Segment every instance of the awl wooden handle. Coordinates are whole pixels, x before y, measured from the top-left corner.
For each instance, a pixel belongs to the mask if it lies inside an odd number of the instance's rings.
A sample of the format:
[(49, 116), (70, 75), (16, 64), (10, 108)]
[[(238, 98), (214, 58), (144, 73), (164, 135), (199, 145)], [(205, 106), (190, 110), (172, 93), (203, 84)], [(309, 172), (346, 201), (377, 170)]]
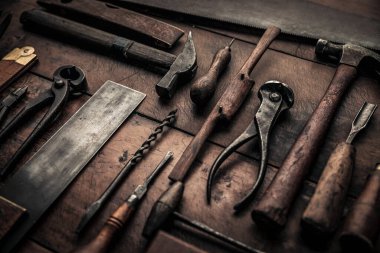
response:
[(353, 167), (354, 163), (355, 149), (353, 145), (344, 142), (337, 145), (330, 157), (319, 180), (314, 194), (310, 200), (307, 207), (302, 216), (302, 222), (303, 228), (315, 235), (329, 236), (334, 232), (337, 227), (339, 221), (342, 214), (347, 193), (351, 180)]
[(347, 65), (341, 64), (338, 68), (329, 87), (324, 96), (308, 121), (292, 147), (272, 182), (262, 197), (255, 205), (252, 213), (252, 217), (255, 222), (266, 227), (271, 227), (277, 229), (285, 225), (287, 218), (288, 212), (294, 200), (299, 189), (319, 151), (319, 149), (324, 140), (325, 135), (332, 119), (345, 91), (351, 82), (356, 76), (357, 72), (356, 68)]
[(217, 84), (217, 80), (219, 76), (225, 69), (228, 65), (230, 61), (231, 57), (231, 50), (229, 46), (227, 46), (217, 51), (213, 59), (212, 63), (207, 73), (195, 81), (192, 85), (190, 92), (190, 96), (193, 102), (199, 105), (206, 104), (213, 95), (215, 91)]
[(129, 219), (134, 210), (134, 206), (129, 206), (127, 202), (124, 202), (111, 216), (104, 225), (100, 232), (98, 234), (92, 241), (87, 244), (72, 251), (72, 253), (104, 253), (108, 252), (108, 250), (113, 240), (120, 232), (125, 224)]

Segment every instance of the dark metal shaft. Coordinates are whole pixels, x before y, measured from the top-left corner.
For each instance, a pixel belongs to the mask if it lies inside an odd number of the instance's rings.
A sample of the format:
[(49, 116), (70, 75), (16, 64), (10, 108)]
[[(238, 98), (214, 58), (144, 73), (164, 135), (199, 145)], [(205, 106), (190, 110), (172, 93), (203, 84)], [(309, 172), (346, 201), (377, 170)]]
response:
[(155, 129), (144, 142), (141, 146), (135, 153), (134, 155), (129, 161), (122, 169), (98, 200), (94, 202), (88, 207), (79, 224), (76, 230), (76, 233), (80, 233), (83, 229), (89, 222), (109, 198), (114, 190), (115, 190), (139, 161), (141, 161), (144, 155), (144, 151), (149, 149), (152, 145), (152, 144), (157, 138), (159, 134), (163, 132), (164, 127), (172, 124), (176, 118), (176, 114), (177, 110), (172, 110), (168, 115)]
[(258, 253), (262, 252), (247, 245), (230, 237), (219, 232), (200, 222), (193, 220), (192, 220), (181, 214), (177, 212), (173, 212), (174, 217), (180, 221), (186, 224), (202, 231), (205, 233), (210, 235), (234, 246), (249, 252)]

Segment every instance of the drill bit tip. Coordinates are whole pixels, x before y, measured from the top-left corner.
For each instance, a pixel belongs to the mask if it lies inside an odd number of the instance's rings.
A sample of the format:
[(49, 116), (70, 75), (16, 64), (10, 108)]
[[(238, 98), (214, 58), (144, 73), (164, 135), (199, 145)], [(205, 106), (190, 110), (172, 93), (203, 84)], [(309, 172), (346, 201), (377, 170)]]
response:
[(228, 45), (228, 47), (231, 47), (233, 43), (235, 40), (235, 38), (232, 38), (232, 39)]

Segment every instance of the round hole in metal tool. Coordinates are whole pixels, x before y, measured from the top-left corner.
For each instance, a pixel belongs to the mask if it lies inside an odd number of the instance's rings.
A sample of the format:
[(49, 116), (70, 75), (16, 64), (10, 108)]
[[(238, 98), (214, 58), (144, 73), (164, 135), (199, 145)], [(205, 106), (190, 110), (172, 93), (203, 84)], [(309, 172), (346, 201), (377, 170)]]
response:
[(79, 79), (81, 75), (78, 71), (75, 66), (74, 66), (67, 68), (63, 68), (59, 73), (62, 78), (70, 80), (75, 80)]

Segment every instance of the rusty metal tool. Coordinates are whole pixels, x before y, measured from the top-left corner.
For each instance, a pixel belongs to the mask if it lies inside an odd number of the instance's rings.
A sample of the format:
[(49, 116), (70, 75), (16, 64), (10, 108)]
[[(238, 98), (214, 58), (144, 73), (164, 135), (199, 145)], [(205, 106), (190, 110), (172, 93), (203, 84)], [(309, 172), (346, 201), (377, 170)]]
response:
[(0, 248), (2, 253), (10, 252), (48, 209), (61, 194), (122, 124), (145, 98), (145, 94), (108, 80), (91, 97), (34, 155), (30, 160), (11, 177), (7, 178), (0, 188), (0, 202), (5, 199), (24, 209), (19, 209), (20, 213), (25, 209), (27, 213), (17, 223), (0, 243)]
[(259, 138), (261, 154), (260, 165), (256, 182), (243, 199), (234, 206), (235, 211), (239, 211), (246, 207), (257, 191), (264, 180), (268, 156), (268, 143), (269, 135), (277, 119), (282, 112), (291, 108), (294, 102), (294, 95), (292, 90), (285, 84), (278, 81), (268, 81), (260, 87), (258, 93), (261, 103), (259, 108), (254, 118), (240, 136), (221, 152), (214, 162), (208, 174), (207, 187), (207, 201), (210, 202), (211, 198), (211, 189), (213, 181), (222, 163), (236, 150), (244, 144), (257, 137)]
[(240, 249), (242, 249), (248, 252), (252, 252), (257, 253), (261, 251), (255, 249), (245, 244), (219, 232), (208, 226), (200, 222), (191, 219), (175, 211), (179, 204), (179, 199), (181, 199), (183, 190), (183, 185), (179, 182), (175, 182), (172, 187), (168, 188), (155, 203), (145, 223), (143, 231), (143, 237), (151, 238), (168, 220), (177, 220), (220, 240)]
[(155, 86), (157, 94), (161, 97), (168, 99), (172, 97), (177, 87), (178, 83), (182, 83), (190, 79), (195, 75), (197, 68), (197, 58), (194, 44), (191, 31), (190, 31), (186, 42), (183, 50), (176, 58), (169, 70), (161, 80)]
[(330, 156), (319, 180), (314, 194), (310, 200), (303, 214), (301, 224), (306, 231), (314, 235), (326, 237), (331, 235), (337, 227), (341, 216), (343, 212), (344, 204), (345, 200), (351, 180), (355, 157), (355, 147), (351, 144), (358, 132), (365, 128), (370, 119), (377, 107), (377, 105), (365, 102), (353, 121), (351, 130), (346, 141), (338, 144)]
[(153, 144), (157, 139), (159, 134), (162, 133), (165, 126), (169, 126), (173, 124), (176, 118), (176, 114), (177, 110), (173, 110), (160, 123), (143, 143), (133, 156), (128, 162), (121, 170), (112, 182), (107, 188), (101, 196), (86, 209), (85, 213), (82, 217), (76, 229), (76, 233), (80, 234), (87, 225), (106, 202), (112, 194), (119, 186), (125, 178), (132, 170), (143, 158), (145, 154), (144, 151), (148, 151)]
[(163, 48), (171, 48), (184, 33), (184, 31), (172, 25), (142, 14), (123, 8), (121, 8), (111, 4), (98, 1), (88, 0), (63, 1), (59, 0), (38, 0), (37, 3), (50, 11), (68, 18), (100, 29), (114, 34), (139, 41), (145, 44), (148, 44)]
[(217, 86), (217, 82), (218, 78), (228, 65), (231, 59), (231, 46), (235, 39), (232, 39), (230, 43), (226, 46), (218, 50), (214, 56), (210, 67), (207, 73), (202, 76), (198, 79), (192, 84), (190, 92), (190, 96), (193, 102), (198, 105), (202, 105), (206, 104), (213, 95)]
[(285, 225), (288, 213), (292, 204), (301, 185), (314, 161), (325, 138), (326, 133), (335, 114), (336, 110), (346, 91), (349, 85), (356, 76), (361, 63), (367, 61), (371, 61), (371, 68), (380, 74), (380, 56), (372, 51), (353, 44), (337, 45), (324, 40), (319, 40), (315, 49), (317, 56), (325, 58), (334, 59), (339, 61), (339, 65), (329, 86), (319, 104), (311, 116), (288, 153), (281, 167), (264, 194), (254, 207), (252, 214), (252, 218), (257, 224), (261, 224), (267, 228), (279, 229)]
[(15, 48), (6, 55), (0, 60), (0, 92), (9, 86), (13, 82), (30, 68), (36, 63), (38, 59), (36, 54), (34, 48), (29, 46), (25, 46), (21, 48)]
[(0, 173), (0, 177), (3, 179), (9, 174), (14, 167), (15, 164), (27, 150), (35, 139), (53, 122), (60, 116), (69, 98), (70, 97), (82, 95), (88, 89), (84, 71), (73, 65), (67, 65), (59, 68), (54, 72), (53, 77), (52, 87), (28, 103), (27, 104), (0, 132), (0, 140), (2, 140), (9, 135), (10, 132), (17, 127), (27, 118), (36, 111), (49, 104), (51, 104), (51, 106), (44, 116), (13, 156), (2, 169)]
[(13, 91), (0, 102), (0, 125), (11, 107), (19, 101), (24, 97), (28, 88), (27, 86), (23, 88), (19, 88)]
[(380, 164), (377, 164), (375, 170), (368, 180), (362, 192), (350, 210), (345, 220), (342, 231), (339, 237), (339, 239), (343, 252), (374, 252), (374, 245), (379, 234), (380, 230)]
[(126, 224), (132, 216), (138, 205), (148, 191), (148, 188), (154, 178), (159, 174), (162, 169), (172, 157), (173, 153), (169, 151), (162, 160), (157, 166), (145, 180), (143, 184), (137, 186), (133, 192), (113, 213), (107, 220), (96, 237), (87, 244), (72, 251), (72, 253), (107, 253), (110, 246), (115, 239), (120, 233)]
[(69, 42), (78, 44), (87, 50), (90, 49), (125, 60), (136, 63), (151, 70), (156, 70), (167, 71), (176, 59), (176, 56), (160, 50), (127, 39), (122, 37), (99, 30), (49, 13), (39, 9), (33, 9), (22, 13), (20, 20), (23, 24), (25, 28), (28, 28), (36, 32), (43, 33), (49, 36), (55, 35), (60, 41), (64, 40)]

